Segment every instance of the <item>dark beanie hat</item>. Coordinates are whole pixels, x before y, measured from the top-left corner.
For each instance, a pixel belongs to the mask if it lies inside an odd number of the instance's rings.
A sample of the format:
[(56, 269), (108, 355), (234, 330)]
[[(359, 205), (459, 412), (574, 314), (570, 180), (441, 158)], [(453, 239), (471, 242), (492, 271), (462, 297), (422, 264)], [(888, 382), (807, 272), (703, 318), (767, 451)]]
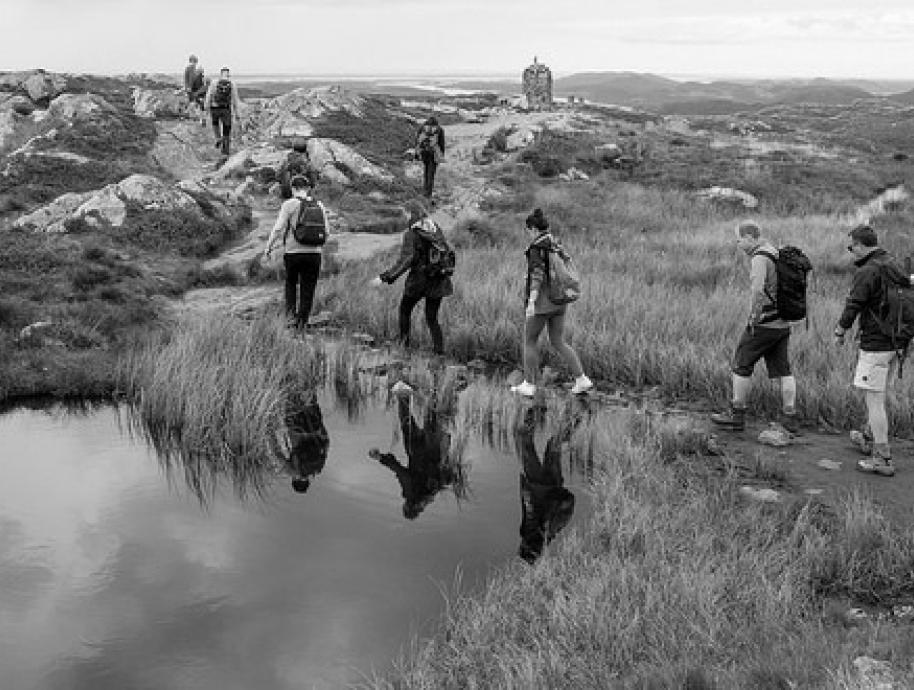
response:
[(526, 219), (526, 227), (535, 228), (541, 231), (545, 231), (549, 228), (549, 223), (540, 208), (536, 208)]
[(856, 227), (849, 232), (849, 237), (853, 240), (866, 247), (875, 247), (878, 243), (877, 237), (875, 231), (868, 225), (864, 224)]

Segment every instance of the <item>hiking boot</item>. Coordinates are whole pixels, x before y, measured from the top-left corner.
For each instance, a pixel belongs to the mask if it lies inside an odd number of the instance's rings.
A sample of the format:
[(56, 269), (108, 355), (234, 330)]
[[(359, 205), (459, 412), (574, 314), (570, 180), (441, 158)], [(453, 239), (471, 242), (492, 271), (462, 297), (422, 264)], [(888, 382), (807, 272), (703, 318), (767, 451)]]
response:
[(584, 374), (575, 379), (574, 383), (571, 389), (571, 395), (579, 395), (587, 392), (593, 388), (593, 382)]
[(857, 469), (862, 472), (876, 474), (881, 476), (892, 477), (895, 473), (895, 468), (891, 461), (891, 457), (890, 452), (874, 448), (872, 454), (866, 459), (862, 459), (857, 462)]
[(530, 398), (534, 397), (536, 390), (534, 384), (530, 383), (525, 380), (519, 384), (510, 387), (510, 392), (526, 397)]
[(786, 431), (793, 435), (797, 435), (800, 434), (800, 425), (795, 413), (790, 413), (782, 412), (779, 417), (778, 422)]
[(713, 413), (710, 418), (713, 423), (723, 428), (737, 431), (745, 429), (745, 416), (746, 412), (745, 408), (737, 408), (731, 406), (729, 410), (725, 413)]
[(873, 451), (873, 437), (867, 428), (861, 431), (857, 430), (852, 430), (850, 433), (850, 441), (863, 455), (871, 455)]

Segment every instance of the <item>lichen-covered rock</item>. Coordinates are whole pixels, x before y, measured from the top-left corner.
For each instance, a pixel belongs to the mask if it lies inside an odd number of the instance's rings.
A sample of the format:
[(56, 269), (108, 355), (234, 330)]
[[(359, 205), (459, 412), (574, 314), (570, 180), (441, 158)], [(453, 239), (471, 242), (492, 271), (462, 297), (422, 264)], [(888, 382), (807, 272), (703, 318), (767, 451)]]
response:
[(307, 152), (311, 167), (330, 179), (339, 178), (339, 173), (350, 172), (358, 176), (365, 177), (384, 182), (389, 182), (393, 180), (393, 176), (387, 171), (369, 161), (360, 154), (344, 144), (333, 139), (323, 138), (313, 138), (307, 141)]
[(90, 94), (63, 94), (55, 98), (50, 102), (47, 112), (47, 117), (54, 118), (66, 123), (76, 120), (89, 120), (97, 118), (101, 114), (113, 114), (117, 112), (116, 108), (99, 95), (88, 93)]
[(271, 145), (262, 145), (260, 146), (243, 149), (230, 157), (212, 177), (217, 180), (222, 180), (233, 177), (240, 178), (245, 178), (251, 175), (253, 170), (261, 170), (268, 169), (270, 173), (259, 173), (273, 179), (278, 179), (296, 163), (305, 165), (301, 155), (291, 150), (277, 148)]
[(709, 200), (734, 204), (738, 204), (748, 209), (755, 209), (758, 205), (758, 199), (752, 195), (746, 192), (728, 187), (713, 186), (696, 192), (699, 197)]
[(20, 228), (27, 228), (50, 233), (60, 233), (67, 232), (64, 224), (80, 206), (93, 196), (93, 192), (86, 193), (66, 193), (48, 204), (30, 213), (19, 218), (14, 225)]
[(137, 116), (149, 119), (179, 118), (184, 116), (187, 108), (186, 97), (182, 89), (158, 89), (154, 90), (135, 88), (133, 92), (134, 106), (134, 111)]
[(64, 91), (67, 85), (67, 79), (63, 75), (45, 72), (43, 69), (0, 74), (0, 91), (21, 92), (28, 95), (29, 99), (35, 103), (44, 105)]

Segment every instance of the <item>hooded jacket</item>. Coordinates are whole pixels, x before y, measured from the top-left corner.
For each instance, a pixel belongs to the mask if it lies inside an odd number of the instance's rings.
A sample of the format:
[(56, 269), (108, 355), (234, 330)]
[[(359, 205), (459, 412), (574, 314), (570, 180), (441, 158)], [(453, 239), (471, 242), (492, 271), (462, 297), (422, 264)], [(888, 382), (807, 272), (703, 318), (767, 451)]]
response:
[(525, 251), (527, 266), (524, 297), (524, 303), (528, 303), (531, 292), (536, 291), (538, 295), (535, 305), (536, 314), (546, 314), (564, 311), (566, 305), (556, 305), (549, 301), (545, 287), (549, 280), (549, 261), (548, 256), (550, 251), (563, 252), (562, 245), (550, 232), (546, 231), (540, 233), (531, 243)]
[(434, 299), (453, 295), (453, 284), (450, 277), (431, 280), (426, 274), (425, 268), (429, 262), (429, 249), (433, 238), (445, 239), (441, 228), (430, 218), (426, 217), (408, 228), (403, 237), (401, 252), (396, 264), (385, 272), (390, 282), (394, 282), (399, 276), (408, 271), (404, 292), (412, 293), (417, 292)]
[(882, 248), (875, 248), (872, 252), (854, 262), (857, 267), (849, 294), (845, 302), (845, 306), (838, 323), (841, 328), (848, 331), (858, 317), (858, 334), (861, 350), (873, 352), (888, 352), (894, 349), (890, 337), (882, 332), (874, 315), (882, 300), (883, 288), (882, 274), (884, 270), (891, 280), (901, 286), (911, 287), (910, 276), (903, 271), (894, 258)]

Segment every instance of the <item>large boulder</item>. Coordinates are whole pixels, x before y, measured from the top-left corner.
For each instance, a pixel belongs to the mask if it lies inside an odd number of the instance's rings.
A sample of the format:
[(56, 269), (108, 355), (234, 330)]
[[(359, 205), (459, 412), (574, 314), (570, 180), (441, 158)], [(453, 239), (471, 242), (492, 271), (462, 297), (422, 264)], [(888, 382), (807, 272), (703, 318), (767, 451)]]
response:
[(391, 182), (394, 178), (389, 172), (371, 162), (349, 147), (334, 139), (322, 138), (313, 138), (308, 140), (307, 145), (308, 158), (312, 167), (326, 177), (341, 182), (346, 181), (346, 172), (362, 177), (366, 177), (383, 182)]
[(77, 120), (88, 120), (96, 118), (100, 115), (117, 113), (117, 109), (102, 97), (95, 94), (88, 93), (84, 94), (63, 94), (55, 98), (50, 102), (46, 116), (67, 123)]
[(305, 163), (302, 155), (288, 149), (281, 149), (268, 144), (261, 145), (244, 149), (231, 156), (213, 175), (214, 180), (224, 180), (230, 178), (246, 178), (250, 176), (265, 184), (281, 179), (284, 174), (297, 165), (304, 167)]
[[(105, 226), (122, 227), (127, 217), (129, 203), (147, 210), (183, 210), (203, 214), (201, 207), (194, 195), (176, 186), (167, 184), (152, 176), (135, 174), (116, 184), (109, 185), (97, 191), (80, 194), (65, 194), (47, 205), (18, 219), (14, 226), (48, 232), (65, 232), (67, 221), (78, 219), (93, 227)], [(213, 198), (206, 201), (215, 208), (221, 204)]]
[(187, 100), (182, 89), (152, 89), (134, 88), (133, 92), (134, 106), (134, 111), (137, 116), (149, 119), (179, 118), (184, 116), (187, 108)]
[(32, 102), (44, 105), (64, 91), (67, 86), (67, 79), (62, 75), (45, 72), (44, 70), (39, 69), (30, 71), (5, 73), (0, 76), (0, 91), (17, 92), (26, 93)]
[(363, 117), (364, 102), (363, 98), (334, 85), (309, 89), (301, 88), (265, 102), (257, 116), (262, 135), (284, 146), (299, 149), (304, 148), (306, 140), (314, 135), (315, 131), (311, 121), (335, 112), (345, 112), (358, 117)]

